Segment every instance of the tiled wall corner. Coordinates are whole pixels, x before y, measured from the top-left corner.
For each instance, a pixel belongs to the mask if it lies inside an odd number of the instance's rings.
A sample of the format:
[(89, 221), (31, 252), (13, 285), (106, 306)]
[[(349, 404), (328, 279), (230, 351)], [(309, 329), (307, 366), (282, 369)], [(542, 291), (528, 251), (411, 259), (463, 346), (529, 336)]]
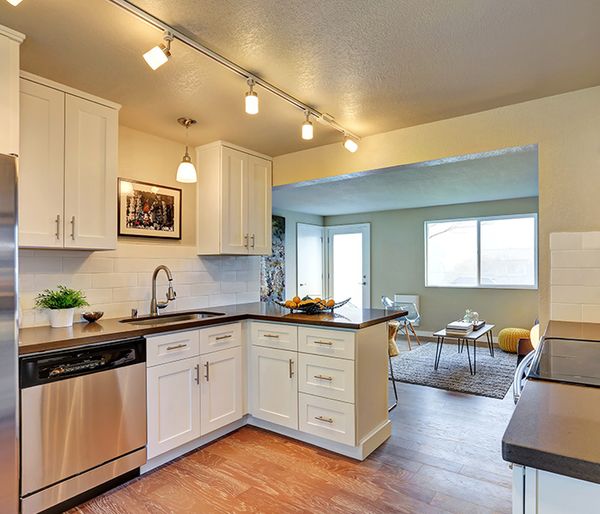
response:
[(551, 233), (550, 238), (551, 262), (551, 318), (555, 320), (567, 321), (600, 322), (600, 232), (565, 232), (563, 233)]
[[(117, 250), (105, 252), (49, 250), (21, 250), (19, 261), (19, 280), (21, 327), (48, 325), (47, 312), (34, 309), (35, 296), (44, 289), (53, 288), (60, 284), (84, 290), (91, 305), (88, 309), (105, 311), (105, 318), (128, 316), (134, 307), (142, 314), (148, 312), (151, 293), (151, 275), (156, 266), (163, 263), (172, 270), (177, 298), (166, 310), (183, 310), (259, 301), (259, 269), (260, 257), (243, 256), (237, 257), (198, 257), (195, 248), (187, 245), (174, 247), (126, 243), (119, 243)], [(164, 295), (165, 275), (161, 272), (158, 282), (159, 286), (158, 296)]]

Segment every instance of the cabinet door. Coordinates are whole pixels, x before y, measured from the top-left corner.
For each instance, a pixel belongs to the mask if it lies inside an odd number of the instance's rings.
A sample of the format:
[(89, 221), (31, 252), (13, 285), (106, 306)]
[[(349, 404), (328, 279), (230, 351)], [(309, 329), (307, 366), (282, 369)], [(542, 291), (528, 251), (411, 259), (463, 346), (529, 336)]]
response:
[(199, 358), (195, 357), (153, 367), (147, 369), (147, 400), (148, 422), (148, 441), (147, 446), (148, 460), (195, 439), (200, 436), (200, 390), (199, 383), (200, 363)]
[(116, 247), (116, 180), (117, 158), (118, 114), (116, 110), (72, 95), (66, 95), (65, 118), (65, 247), (93, 249), (111, 249)]
[(251, 349), (250, 390), (250, 412), (254, 417), (298, 430), (298, 394), (296, 369), (297, 363), (297, 352), (254, 346)]
[(272, 239), (272, 209), (271, 205), (272, 185), (271, 162), (254, 156), (248, 156), (248, 221), (249, 243), (249, 253), (255, 255), (267, 255), (271, 254)]
[(241, 348), (237, 347), (219, 351), (202, 356), (201, 360), (203, 375), (201, 382), (201, 434), (204, 435), (241, 418), (243, 409), (242, 402), (243, 398), (242, 377), (242, 357)]
[[(248, 155), (244, 153), (224, 146), (222, 150), (221, 175), (221, 207), (222, 211), (221, 224), (221, 254), (248, 254), (247, 194), (247, 177)], [(199, 210), (203, 207), (199, 205)]]
[(54, 89), (24, 79), (20, 80), (20, 137), (19, 180), (19, 246), (24, 247), (62, 247), (64, 239), (63, 197), (64, 189), (64, 108), (65, 94)]

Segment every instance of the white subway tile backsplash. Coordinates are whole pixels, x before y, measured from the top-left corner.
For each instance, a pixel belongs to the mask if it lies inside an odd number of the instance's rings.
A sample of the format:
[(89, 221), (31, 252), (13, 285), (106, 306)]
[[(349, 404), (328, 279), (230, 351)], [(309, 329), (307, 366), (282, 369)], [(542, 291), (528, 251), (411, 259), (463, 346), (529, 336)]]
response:
[(582, 236), (582, 249), (600, 249), (600, 232), (585, 232), (581, 234)]
[(589, 305), (585, 304), (581, 306), (582, 311), (581, 312), (581, 321), (585, 322), (600, 323), (600, 304), (596, 305)]
[(551, 319), (555, 320), (566, 321), (581, 321), (582, 312), (582, 308), (581, 304), (555, 303), (553, 302), (551, 306)]
[[(259, 257), (200, 257), (196, 255), (195, 247), (125, 243), (119, 243), (117, 250), (100, 252), (55, 250), (21, 250), (20, 255), (19, 285), (22, 317), (21, 326), (48, 325), (48, 316), (45, 311), (33, 309), (35, 296), (45, 288), (54, 288), (60, 284), (84, 290), (90, 304), (89, 309), (105, 311), (104, 318), (129, 316), (132, 308), (138, 309), (141, 315), (148, 312), (151, 293), (151, 275), (156, 266), (164, 263), (172, 270), (177, 299), (169, 304), (166, 311), (196, 309), (231, 304), (259, 301)], [(165, 273), (160, 273), (157, 282), (157, 296), (163, 298), (167, 281)]]
[(557, 250), (573, 250), (582, 249), (582, 233), (551, 233), (550, 236), (550, 248), (552, 251)]
[(559, 250), (551, 252), (551, 265), (552, 269), (565, 268), (600, 268), (600, 250)]

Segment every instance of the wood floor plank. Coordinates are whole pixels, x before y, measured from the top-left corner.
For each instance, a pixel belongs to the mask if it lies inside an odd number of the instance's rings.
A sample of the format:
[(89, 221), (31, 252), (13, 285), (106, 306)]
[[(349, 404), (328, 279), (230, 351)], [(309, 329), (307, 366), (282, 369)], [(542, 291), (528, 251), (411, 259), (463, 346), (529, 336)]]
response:
[(254, 427), (246, 427), (71, 510), (69, 514), (114, 514), (263, 513), (273, 514), (320, 513), (343, 514), (352, 513), (485, 514), (511, 512), (511, 472), (501, 458), (501, 436), (513, 410), (512, 401), (482, 398), (409, 384), (397, 384), (400, 398), (399, 405), (391, 414), (393, 436), (369, 458), (361, 462)]

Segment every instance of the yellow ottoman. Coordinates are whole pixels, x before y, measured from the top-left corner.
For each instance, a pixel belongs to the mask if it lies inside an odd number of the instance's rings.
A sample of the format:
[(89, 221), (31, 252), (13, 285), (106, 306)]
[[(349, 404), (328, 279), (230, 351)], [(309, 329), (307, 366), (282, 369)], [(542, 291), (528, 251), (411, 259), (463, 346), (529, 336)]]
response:
[(498, 344), (501, 349), (506, 352), (513, 353), (517, 353), (517, 347), (519, 339), (526, 338), (530, 338), (530, 331), (526, 329), (518, 328), (504, 328), (499, 332), (498, 339)]

